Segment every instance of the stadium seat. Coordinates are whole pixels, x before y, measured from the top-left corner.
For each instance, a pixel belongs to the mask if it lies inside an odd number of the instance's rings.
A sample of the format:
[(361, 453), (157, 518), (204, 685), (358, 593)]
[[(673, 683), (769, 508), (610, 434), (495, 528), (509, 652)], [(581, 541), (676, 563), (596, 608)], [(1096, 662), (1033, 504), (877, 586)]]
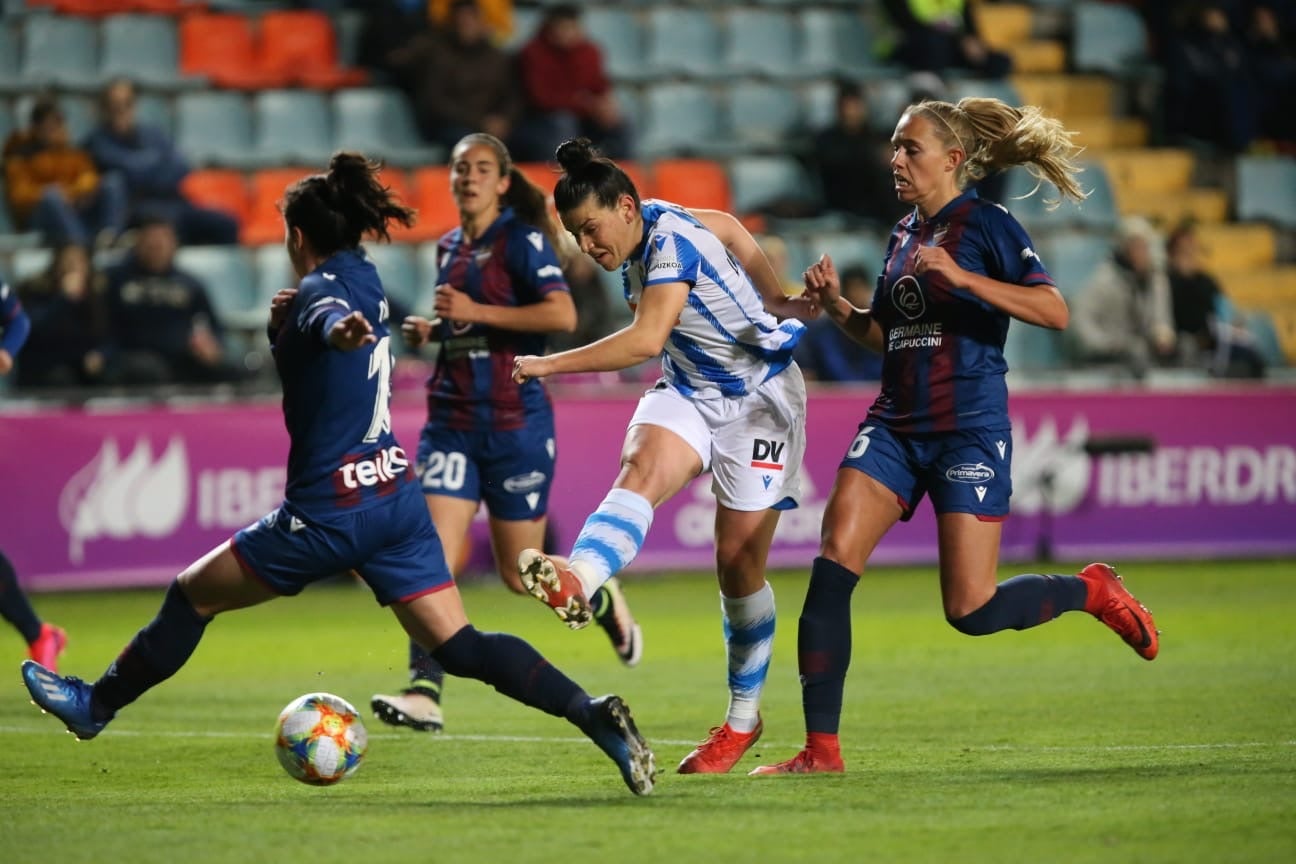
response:
[(1066, 350), (1062, 335), (1057, 331), (1029, 325), (1019, 321), (1011, 321), (1004, 348), (1005, 359), (1011, 371), (1030, 373), (1055, 372), (1067, 366)]
[(874, 57), (874, 46), (877, 40), (868, 23), (855, 9), (847, 10), (810, 8), (798, 12), (797, 19), (800, 23), (800, 51), (798, 64), (810, 75), (838, 75), (863, 76), (877, 73), (883, 65)]
[[(386, 294), (411, 312), (416, 308), (420, 286), (413, 246), (401, 243), (386, 243), (369, 240), (364, 243), (365, 250), (376, 266)], [(397, 320), (395, 330), (400, 325)]]
[[(1079, 176), (1080, 185), (1089, 192), (1089, 197), (1081, 203), (1062, 199), (1055, 186), (1046, 182), (1039, 184), (1038, 190), (1030, 194), (1037, 184), (1036, 179), (1024, 168), (1009, 168), (1004, 186), (1002, 204), (1030, 230), (1080, 226), (1096, 231), (1109, 231), (1115, 227), (1119, 218), (1112, 189), (1103, 165), (1097, 162), (1082, 163), (1085, 170)], [(1050, 202), (1060, 202), (1057, 207), (1050, 209)]]
[(333, 132), (332, 113), (327, 99), (316, 91), (274, 89), (260, 91), (253, 96), (255, 154), (265, 164), (301, 164), (317, 166), (317, 170), (325, 169), (333, 149)]
[(686, 159), (666, 159), (653, 163), (652, 170), (656, 197), (688, 207), (729, 211), (734, 209), (728, 176), (720, 163), (708, 160)]
[(1115, 75), (1129, 71), (1131, 66), (1148, 60), (1147, 33), (1142, 19), (1137, 11), (1129, 6), (1113, 3), (1083, 2), (1076, 5), (1073, 10), (1071, 58), (1074, 70), (1085, 72), (1098, 72)]
[(835, 267), (839, 273), (848, 267), (857, 266), (865, 268), (871, 275), (880, 272), (886, 244), (885, 238), (858, 231), (816, 234), (807, 239), (801, 256), (805, 259), (802, 269), (825, 254), (832, 258)]
[(264, 169), (254, 172), (251, 181), (251, 192), (247, 222), (244, 223), (240, 238), (243, 243), (249, 245), (276, 243), (282, 244), (284, 236), (284, 226), (278, 206), (287, 187), (313, 172), (319, 172), (321, 165), (314, 168), (288, 168)]
[(727, 141), (720, 123), (720, 110), (717, 100), (708, 87), (694, 83), (665, 83), (649, 88), (645, 94), (643, 127), (638, 143), (639, 152), (645, 156), (676, 155), (712, 155), (733, 151), (733, 143)]
[(16, 249), (10, 259), (9, 271), (7, 274), (9, 283), (13, 285), (26, 279), (39, 274), (48, 268), (52, 257), (52, 249), (48, 248)]
[[(527, 40), (531, 38), (537, 30), (543, 11), (542, 7), (529, 5), (518, 5), (513, 7), (513, 30), (501, 46), (506, 51), (512, 54), (517, 52)], [(590, 10), (586, 12), (587, 20), (589, 15)], [(345, 57), (341, 57), (342, 61), (346, 62)]]
[(137, 92), (135, 98), (135, 110), (137, 122), (149, 125), (162, 130), (169, 138), (174, 136), (174, 122), (171, 99), (158, 93)]
[(0, 23), (0, 94), (21, 90), (23, 85), (19, 60), (20, 49), (18, 36), (15, 30)]
[(281, 289), (296, 287), (299, 283), (280, 237), (280, 242), (263, 244), (252, 250), (255, 285), (253, 308), (268, 310), (271, 298)]
[(281, 10), (265, 12), (260, 18), (259, 61), (260, 69), (275, 79), (288, 84), (324, 89), (362, 85), (368, 76), (362, 69), (342, 67), (338, 64), (336, 37), (331, 20), (325, 13), (314, 10)]
[(585, 10), (582, 16), (583, 27), (589, 38), (599, 46), (602, 52), (607, 73), (614, 80), (640, 81), (652, 73), (646, 62), (646, 53), (642, 29), (632, 14), (621, 7), (604, 8), (592, 7)]
[(1113, 248), (1107, 235), (1082, 231), (1060, 231), (1035, 240), (1042, 263), (1052, 277), (1060, 292), (1070, 301), (1084, 290), (1098, 266), (1111, 256)]
[(253, 131), (252, 116), (244, 96), (238, 92), (200, 91), (182, 94), (176, 98), (176, 146), (198, 166), (215, 165), (230, 167), (253, 167), (257, 161), (253, 151)]
[(797, 201), (799, 206), (817, 199), (813, 185), (803, 166), (793, 158), (784, 156), (740, 156), (729, 161), (729, 173), (733, 196), (733, 208), (739, 214), (752, 213), (776, 204), (786, 204)]
[(1237, 217), (1241, 220), (1268, 220), (1287, 228), (1296, 228), (1296, 159), (1280, 157), (1239, 157), (1236, 162), (1237, 170)]
[(1011, 82), (1005, 79), (997, 80), (991, 79), (953, 78), (947, 82), (948, 99), (954, 102), (971, 97), (996, 98), (1010, 105), (1016, 106), (1022, 104), (1021, 97)]
[(723, 67), (732, 72), (786, 79), (805, 74), (799, 58), (803, 54), (798, 40), (799, 34), (793, 14), (782, 10), (764, 9), (740, 6), (727, 11), (723, 53)]
[(379, 180), (404, 205), (419, 211), (414, 226), (407, 228), (396, 223), (389, 224), (388, 229), (393, 243), (416, 243), (434, 239), (439, 235), (435, 226), (428, 223), (423, 217), (417, 190), (409, 175), (403, 170), (393, 166), (385, 166), (379, 176)]
[(629, 178), (642, 199), (656, 197), (655, 179), (652, 170), (646, 165), (634, 161), (618, 161), (618, 165)]
[(412, 167), (445, 162), (446, 155), (442, 149), (424, 144), (418, 132), (408, 100), (401, 91), (387, 88), (355, 88), (336, 91), (332, 98), (336, 149), (356, 150), (395, 165)]
[(179, 249), (176, 255), (176, 266), (196, 277), (205, 286), (220, 322), (230, 328), (247, 329), (263, 327), (268, 317), (268, 304), (258, 303), (255, 279), (246, 251), (237, 247), (215, 246), (192, 246)]
[(810, 130), (819, 131), (832, 125), (836, 118), (836, 103), (837, 85), (830, 79), (821, 79), (806, 83), (799, 91), (798, 96), (801, 105), (800, 112)]
[(781, 152), (786, 151), (791, 140), (801, 131), (802, 123), (799, 103), (795, 98), (790, 98), (786, 86), (752, 81), (740, 81), (728, 88), (724, 102), (726, 128), (749, 149), (771, 149)]
[(250, 209), (249, 188), (245, 177), (240, 171), (225, 169), (210, 169), (190, 172), (181, 183), (181, 192), (188, 200), (197, 205), (222, 210), (233, 216), (241, 226), (248, 220)]
[(23, 81), (29, 87), (46, 87), (53, 86), (87, 89), (95, 87), (99, 80), (98, 62), (99, 56), (98, 35), (95, 23), (87, 19), (56, 16), (33, 15), (26, 18), (23, 26), (20, 68)]
[(237, 14), (217, 14), (193, 13), (182, 18), (179, 25), (180, 69), (184, 75), (205, 77), (218, 87), (254, 90), (274, 86), (274, 79), (259, 69), (255, 35), (250, 18)]
[(866, 87), (866, 96), (869, 107), (869, 124), (873, 129), (887, 133), (888, 139), (899, 119), (903, 110), (913, 102), (912, 88), (906, 80), (893, 78), (885, 78), (870, 81)]
[(430, 239), (436, 239), (459, 224), (459, 215), (450, 190), (450, 168), (440, 165), (421, 168), (413, 171), (414, 200), (418, 202), (420, 224)]
[(720, 65), (721, 39), (719, 29), (714, 18), (709, 10), (676, 6), (656, 6), (647, 13), (646, 67), (656, 79), (676, 76), (695, 77), (719, 76), (724, 74)]
[(173, 87), (182, 83), (178, 73), (178, 40), (175, 20), (164, 15), (112, 15), (103, 21), (100, 31), (102, 42), (101, 75), (106, 78), (125, 77), (149, 87)]

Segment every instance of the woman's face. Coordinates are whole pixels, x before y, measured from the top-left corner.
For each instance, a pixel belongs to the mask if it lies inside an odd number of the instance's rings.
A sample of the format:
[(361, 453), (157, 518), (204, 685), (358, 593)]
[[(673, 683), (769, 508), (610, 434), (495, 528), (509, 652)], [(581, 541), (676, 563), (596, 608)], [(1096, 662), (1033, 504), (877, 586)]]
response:
[(931, 215), (959, 193), (955, 178), (955, 171), (960, 161), (957, 155), (960, 151), (948, 149), (935, 133), (934, 120), (921, 113), (906, 112), (897, 124), (892, 139), (893, 154), (891, 160), (894, 186), (898, 200), (917, 207), (924, 216)]
[(575, 239), (580, 249), (606, 271), (616, 271), (638, 245), (641, 239), (640, 233), (636, 228), (639, 212), (633, 197), (623, 194), (613, 208), (602, 207), (594, 195), (589, 195), (577, 206), (561, 214), (563, 224)]
[(501, 175), (501, 167), (496, 154), (490, 146), (480, 143), (467, 145), (459, 144), (454, 151), (451, 166), (451, 192), (461, 216), (465, 218), (474, 218), (500, 210), (500, 200), (509, 187), (509, 177)]

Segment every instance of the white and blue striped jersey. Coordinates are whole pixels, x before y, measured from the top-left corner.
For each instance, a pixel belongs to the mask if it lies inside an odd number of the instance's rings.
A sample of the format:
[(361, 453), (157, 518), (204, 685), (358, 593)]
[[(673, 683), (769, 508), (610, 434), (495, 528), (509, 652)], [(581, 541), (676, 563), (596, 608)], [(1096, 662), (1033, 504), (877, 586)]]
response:
[(635, 309), (646, 286), (684, 281), (691, 286), (686, 304), (664, 347), (663, 364), (664, 379), (683, 395), (698, 398), (746, 395), (787, 367), (805, 326), (794, 319), (781, 322), (765, 310), (761, 297), (748, 274), (719, 239), (684, 208), (667, 202), (649, 199), (642, 202), (644, 237), (641, 251), (627, 260), (621, 269), (626, 300)]

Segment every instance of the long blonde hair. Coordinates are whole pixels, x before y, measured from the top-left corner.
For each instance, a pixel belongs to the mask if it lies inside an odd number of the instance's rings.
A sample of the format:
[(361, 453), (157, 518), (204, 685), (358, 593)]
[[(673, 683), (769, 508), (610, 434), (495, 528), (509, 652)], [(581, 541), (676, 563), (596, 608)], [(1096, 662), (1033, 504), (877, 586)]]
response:
[[(1047, 116), (1036, 106), (1014, 107), (996, 98), (968, 97), (955, 102), (924, 100), (906, 109), (906, 113), (930, 117), (936, 135), (947, 148), (960, 148), (966, 156), (956, 171), (955, 181), (960, 189), (989, 175), (1010, 166), (1023, 165), (1038, 182), (1027, 196), (1036, 192), (1043, 180), (1053, 184), (1064, 197), (1080, 201), (1089, 196), (1075, 177), (1084, 170), (1074, 161), (1081, 149), (1071, 141), (1073, 134), (1058, 119)], [(1060, 201), (1046, 201), (1050, 210), (1056, 208)]]

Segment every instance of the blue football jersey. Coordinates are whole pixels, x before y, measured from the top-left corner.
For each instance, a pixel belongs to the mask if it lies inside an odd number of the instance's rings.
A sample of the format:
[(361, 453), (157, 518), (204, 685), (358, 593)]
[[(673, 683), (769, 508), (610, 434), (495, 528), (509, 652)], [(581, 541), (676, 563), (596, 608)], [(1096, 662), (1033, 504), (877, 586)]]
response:
[[(462, 430), (511, 430), (523, 427), (530, 416), (552, 410), (547, 393), (538, 378), (519, 385), (511, 379), (515, 356), (545, 353), (546, 333), (522, 332), (442, 319), (437, 335), (442, 343), (435, 372), (427, 384), (429, 421)], [(469, 242), (459, 227), (444, 235), (437, 244), (438, 284), (449, 284), (479, 303), (503, 306), (522, 306), (540, 302), (549, 292), (569, 290), (555, 251), (543, 231), (517, 219), (512, 209), (507, 207), (479, 238)]]
[[(374, 264), (359, 250), (340, 250), (302, 280), (283, 326), (274, 336), (274, 354), (283, 389), (283, 411), (291, 442), (285, 499), (307, 513), (335, 512), (339, 508), (361, 509), (374, 505), (414, 477), (407, 456), (392, 433), (390, 411), (391, 341), (388, 304)], [(377, 342), (347, 353), (328, 346), (327, 332), (336, 321), (359, 309), (372, 326)]]
[(957, 197), (931, 219), (919, 220), (916, 211), (900, 221), (892, 231), (871, 309), (883, 332), (883, 361), (880, 393), (869, 412), (869, 421), (882, 423), (898, 431), (918, 433), (1008, 425), (1004, 348), (1010, 316), (935, 273), (914, 274), (915, 256), (919, 247), (938, 245), (946, 249), (961, 268), (995, 280), (1028, 286), (1053, 284), (1022, 225), (1001, 205), (981, 199), (973, 189)]

